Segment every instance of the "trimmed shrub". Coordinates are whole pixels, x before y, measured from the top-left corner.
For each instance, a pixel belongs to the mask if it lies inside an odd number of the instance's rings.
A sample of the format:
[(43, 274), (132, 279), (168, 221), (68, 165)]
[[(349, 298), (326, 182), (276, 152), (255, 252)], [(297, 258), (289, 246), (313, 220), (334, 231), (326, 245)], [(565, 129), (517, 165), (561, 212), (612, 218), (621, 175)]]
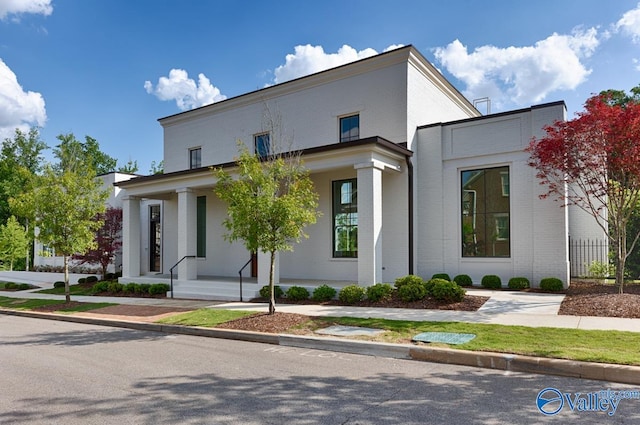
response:
[(395, 287), (399, 289), (401, 287), (405, 285), (412, 284), (418, 284), (422, 285), (424, 282), (422, 278), (418, 276), (414, 275), (409, 275), (395, 279)]
[(462, 275), (458, 275), (452, 280), (456, 283), (461, 287), (466, 286), (472, 286), (473, 282), (470, 276), (465, 274), (460, 274)]
[(20, 290), (27, 290), (31, 289), (31, 285), (24, 283), (20, 283), (22, 284), (17, 285), (17, 289)]
[(160, 294), (166, 295), (166, 294), (170, 289), (170, 285), (162, 283), (158, 283), (154, 284), (150, 284), (148, 291), (150, 295), (162, 295)]
[(481, 281), (481, 286), (488, 289), (501, 289), (502, 286), (500, 277), (496, 275), (484, 275)]
[(310, 296), (309, 292), (306, 288), (298, 286), (291, 286), (286, 292), (286, 298), (294, 301), (298, 301), (307, 300)]
[(366, 298), (373, 302), (376, 302), (390, 298), (393, 292), (393, 288), (390, 284), (386, 283), (378, 283), (371, 286), (366, 289)]
[(543, 278), (540, 283), (540, 288), (541, 290), (554, 292), (561, 291), (564, 289), (562, 280), (561, 280), (557, 278), (550, 277), (548, 278)]
[(124, 285), (116, 282), (109, 282), (111, 283), (107, 283), (107, 291), (111, 293), (116, 294), (124, 291)]
[(424, 284), (411, 283), (411, 284), (402, 285), (398, 290), (398, 295), (404, 302), (408, 302), (417, 301), (425, 298), (427, 294), (427, 290)]
[(86, 282), (86, 278), (79, 278), (77, 283), (80, 284), (85, 284)]
[(109, 290), (109, 286), (108, 288), (109, 282), (103, 281), (104, 282), (99, 282), (94, 285), (93, 284), (92, 291), (94, 293), (108, 292)]
[(431, 294), (436, 300), (450, 303), (463, 301), (466, 291), (454, 282), (449, 281), (442, 279), (432, 279), (433, 285), (431, 290)]
[(450, 276), (446, 273), (436, 273), (435, 275), (434, 273), (431, 279), (442, 279), (447, 281), (451, 281), (451, 280)]
[[(261, 298), (268, 299), (270, 298), (270, 289), (269, 285), (265, 285), (259, 290), (259, 294)], [(274, 295), (276, 299), (281, 298), (284, 294), (284, 292), (279, 285), (274, 285)]]
[(332, 300), (335, 297), (337, 293), (336, 289), (325, 284), (315, 288), (313, 292), (312, 299), (318, 302), (324, 302)]
[(338, 296), (339, 300), (347, 304), (354, 304), (364, 299), (366, 292), (365, 288), (354, 284), (355, 285), (350, 285), (345, 287), (340, 290)]
[(148, 284), (136, 284), (135, 291), (136, 289), (136, 294), (148, 294), (149, 292), (150, 285)]
[(54, 288), (61, 288), (65, 287), (65, 282), (61, 281), (55, 281), (53, 285)]
[[(16, 283), (12, 282), (6, 282), (4, 286), (6, 290), (7, 289), (17, 289), (18, 285)], [(64, 287), (64, 283), (63, 281), (63, 285)]]
[(104, 277), (105, 281), (106, 280), (112, 281), (116, 279), (116, 277), (115, 273), (107, 273)]
[(128, 284), (124, 285), (124, 292), (129, 293), (133, 293), (131, 294), (137, 293), (137, 288), (138, 284), (134, 283), (126, 283)]
[(94, 283), (99, 281), (97, 280), (99, 280), (97, 276), (89, 276), (85, 279), (86, 283)]
[(525, 277), (512, 277), (508, 282), (508, 288), (514, 290), (519, 290), (526, 289), (530, 287), (530, 281)]

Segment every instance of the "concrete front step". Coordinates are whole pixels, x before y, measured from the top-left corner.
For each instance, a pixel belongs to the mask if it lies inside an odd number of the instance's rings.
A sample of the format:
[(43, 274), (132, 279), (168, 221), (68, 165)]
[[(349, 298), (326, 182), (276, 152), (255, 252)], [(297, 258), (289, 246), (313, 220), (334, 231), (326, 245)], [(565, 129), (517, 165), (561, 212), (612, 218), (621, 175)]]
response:
[[(240, 290), (239, 283), (216, 282), (196, 281), (174, 281), (173, 286), (174, 298), (203, 299), (208, 300), (234, 300), (236, 301), (240, 299)], [(249, 300), (258, 296), (258, 287), (254, 284), (244, 284), (242, 290), (242, 297), (244, 301)], [(167, 294), (168, 297), (172, 296), (170, 291)]]

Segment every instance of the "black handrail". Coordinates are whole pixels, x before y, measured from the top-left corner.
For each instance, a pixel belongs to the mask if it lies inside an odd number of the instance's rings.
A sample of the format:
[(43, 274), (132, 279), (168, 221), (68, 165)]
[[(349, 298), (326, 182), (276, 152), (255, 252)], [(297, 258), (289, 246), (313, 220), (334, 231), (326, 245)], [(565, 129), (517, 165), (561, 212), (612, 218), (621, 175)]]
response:
[(239, 275), (240, 291), (240, 302), (243, 302), (243, 293), (242, 286), (243, 282), (242, 273), (245, 268), (252, 262), (253, 258), (250, 258), (243, 266), (239, 271)]
[(194, 255), (188, 255), (183, 257), (174, 265), (174, 266), (170, 268), (170, 284), (171, 296), (172, 300), (174, 298), (173, 285), (173, 270), (184, 260), (188, 258), (196, 258), (196, 256)]

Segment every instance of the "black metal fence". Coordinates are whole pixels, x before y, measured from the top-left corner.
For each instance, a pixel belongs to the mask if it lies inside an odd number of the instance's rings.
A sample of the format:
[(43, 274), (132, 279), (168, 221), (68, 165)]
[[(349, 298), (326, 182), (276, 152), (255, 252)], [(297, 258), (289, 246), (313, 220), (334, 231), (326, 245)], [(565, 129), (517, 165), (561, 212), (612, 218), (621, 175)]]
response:
[(609, 247), (608, 240), (604, 239), (573, 239), (569, 238), (569, 251), (570, 271), (571, 277), (583, 277), (589, 275), (589, 266), (595, 261), (606, 264), (609, 262)]

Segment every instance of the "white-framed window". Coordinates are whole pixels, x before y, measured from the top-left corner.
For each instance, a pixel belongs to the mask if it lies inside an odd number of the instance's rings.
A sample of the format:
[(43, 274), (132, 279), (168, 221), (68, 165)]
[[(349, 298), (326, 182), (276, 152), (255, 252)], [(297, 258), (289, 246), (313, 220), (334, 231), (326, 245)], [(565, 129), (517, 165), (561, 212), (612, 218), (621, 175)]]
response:
[(346, 116), (340, 118), (340, 142), (346, 142), (360, 139), (359, 122), (359, 115), (357, 114), (355, 115)]
[(333, 258), (356, 258), (358, 255), (358, 247), (357, 243), (358, 229), (357, 194), (357, 179), (350, 179), (346, 180), (332, 181), (333, 203)]
[(190, 169), (200, 168), (202, 165), (201, 148), (197, 147), (199, 148), (193, 148), (189, 149), (189, 165)]

